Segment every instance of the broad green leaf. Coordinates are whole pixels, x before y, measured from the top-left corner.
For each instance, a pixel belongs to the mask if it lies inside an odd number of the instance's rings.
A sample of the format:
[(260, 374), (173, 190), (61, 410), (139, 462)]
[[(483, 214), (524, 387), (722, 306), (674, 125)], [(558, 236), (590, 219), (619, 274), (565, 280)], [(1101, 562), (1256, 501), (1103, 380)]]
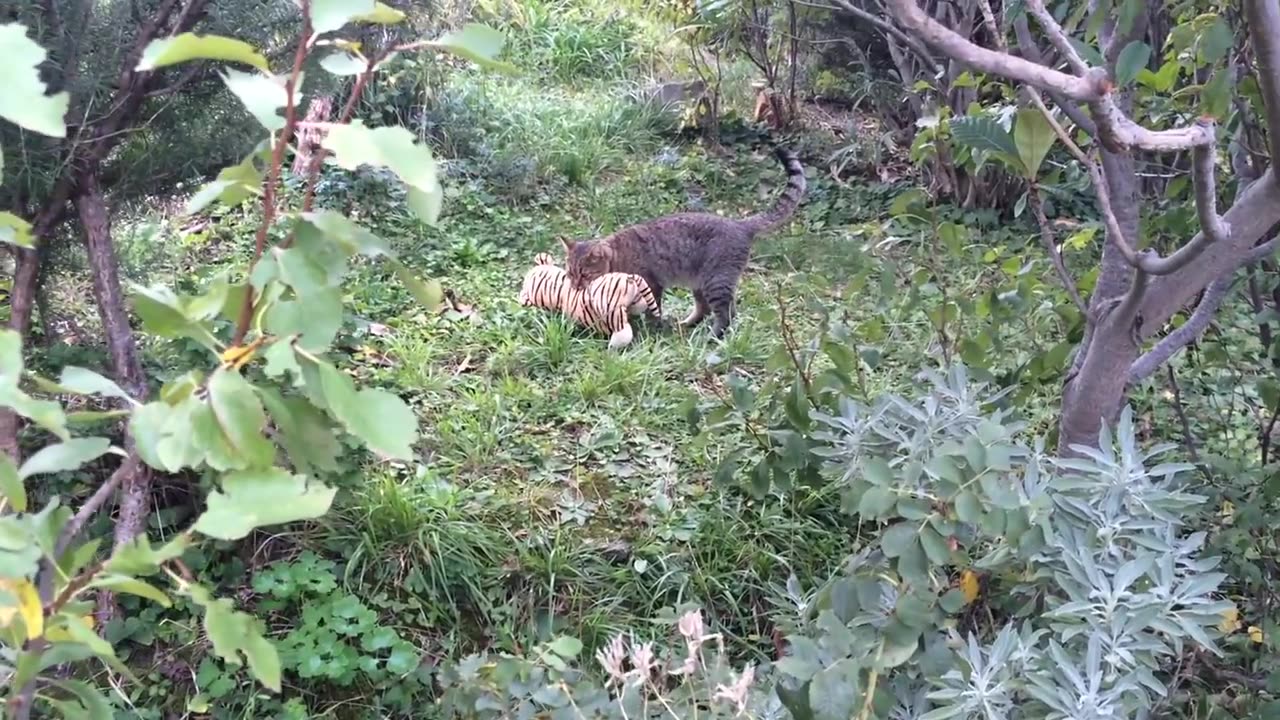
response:
[(897, 667), (909, 661), (918, 649), (918, 643), (915, 636), (910, 636), (905, 638), (887, 637), (879, 659), (878, 668), (882, 671)]
[(127, 542), (115, 550), (104, 566), (105, 571), (126, 576), (148, 575), (155, 574), (165, 562), (180, 557), (190, 545), (190, 538), (188, 534), (182, 534), (158, 548), (153, 548), (150, 542), (144, 537), (139, 537)]
[[(399, 126), (370, 129), (357, 120), (350, 124), (331, 127), (322, 140), (322, 146), (333, 152), (337, 165), (348, 170), (354, 170), (363, 165), (388, 168), (412, 189), (429, 196), (441, 192), (436, 163), (429, 148), (424, 144), (416, 143), (413, 134)], [(425, 201), (425, 197), (411, 203), (416, 213), (427, 223), (434, 223), (437, 218), (430, 215), (433, 205)]]
[(128, 394), (113, 381), (91, 370), (74, 366), (68, 366), (63, 369), (59, 381), (59, 385), (71, 392), (88, 395), (93, 394), (129, 400)]
[(0, 516), (0, 578), (11, 579), (25, 578), (34, 575), (42, 552), (37, 542), (29, 518), (10, 515)]
[(315, 353), (326, 351), (341, 328), (344, 317), (341, 290), (337, 288), (329, 288), (303, 299), (278, 301), (270, 307), (265, 316), (265, 327), (272, 335), (287, 336), (298, 335), (297, 345), (303, 349)]
[(864, 493), (859, 503), (858, 513), (869, 518), (880, 517), (894, 507), (897, 496), (888, 488), (877, 486), (873, 486)]
[(1226, 117), (1230, 109), (1232, 88), (1234, 84), (1232, 80), (1233, 73), (1231, 68), (1218, 68), (1214, 73), (1210, 81), (1203, 86), (1200, 97), (1201, 114), (1221, 120)]
[(422, 280), (410, 269), (399, 261), (392, 259), (391, 262), (397, 277), (415, 299), (429, 311), (434, 312), (440, 309), (444, 298), (443, 288), (440, 282), (434, 279)]
[(313, 0), (310, 4), (310, 10), (312, 29), (315, 34), (319, 35), (339, 30), (350, 22), (361, 16), (374, 14), (377, 9), (375, 0)]
[[(35, 247), (35, 242), (31, 233), (32, 225), (11, 212), (0, 212), (0, 242), (30, 249)], [(4, 87), (1, 82), (0, 87)]]
[(47, 59), (47, 52), (27, 36), (27, 27), (18, 23), (0, 24), (0, 57), (4, 58), (6, 70), (4, 80), (0, 84), (0, 117), (10, 121), (22, 128), (48, 136), (61, 138), (66, 136), (65, 116), (69, 108), (70, 95), (66, 91), (50, 96), (46, 95), (46, 88), (40, 77), (38, 69)]
[(170, 607), (172, 603), (168, 596), (161, 590), (137, 578), (116, 574), (98, 576), (87, 586), (91, 588), (104, 588), (119, 593), (124, 593), (146, 598), (154, 601), (165, 607)]
[(1032, 108), (1018, 110), (1014, 128), (1014, 139), (1025, 176), (1029, 179), (1033, 179), (1038, 175), (1041, 164), (1056, 140), (1056, 136), (1048, 121), (1039, 110)]
[(360, 438), (375, 452), (394, 459), (409, 460), (413, 459), (412, 444), (417, 438), (417, 418), (409, 407), (398, 397), (386, 391), (373, 389), (356, 390), (352, 379), (328, 363), (322, 363), (317, 366), (321, 389), (330, 413), (353, 435)]
[(248, 661), (250, 670), (264, 686), (276, 692), (281, 690), (281, 667), (276, 648), (261, 635), (257, 622), (252, 616), (234, 609), (230, 599), (214, 599), (202, 588), (194, 585), (188, 589), (192, 598), (205, 608), (204, 628), (216, 654), (229, 664), (241, 665), (241, 652)]
[(19, 476), (24, 479), (36, 474), (65, 472), (76, 469), (108, 452), (111, 443), (107, 438), (91, 437), (70, 439), (64, 442), (46, 446), (26, 460), (19, 470)]
[(920, 531), (920, 541), (929, 560), (936, 565), (946, 565), (950, 560), (951, 553), (946, 540), (932, 527), (927, 525)]
[(953, 588), (939, 598), (939, 604), (942, 609), (949, 614), (957, 614), (968, 602), (964, 591), (959, 588)]
[(130, 429), (139, 457), (149, 466), (167, 472), (176, 472), (188, 468), (196, 468), (204, 462), (207, 453), (195, 428), (197, 413), (201, 410), (212, 415), (199, 399), (192, 397), (185, 397), (173, 404), (163, 401), (156, 401), (139, 406), (130, 417)]
[(928, 564), (924, 549), (919, 542), (913, 542), (904, 548), (904, 552), (897, 560), (897, 568), (899, 575), (913, 584), (925, 584), (928, 580)]
[(581, 652), (583, 645), (581, 641), (576, 638), (568, 636), (561, 636), (555, 640), (549, 645), (549, 649), (556, 654), (563, 658), (568, 659), (574, 658)]
[(265, 413), (252, 387), (238, 372), (220, 367), (211, 377), (208, 385), (210, 406), (227, 441), (242, 456), (249, 467), (267, 467), (274, 460), (275, 448), (263, 435), (266, 423)]
[(288, 94), (285, 86), (288, 80), (285, 76), (271, 76), (260, 73), (250, 73), (228, 68), (222, 75), (223, 81), (231, 91), (241, 102), (249, 113), (268, 131), (274, 132), (283, 128), (286, 120), (278, 112), (288, 104)]
[(509, 64), (498, 60), (505, 42), (505, 37), (500, 31), (479, 23), (469, 23), (459, 31), (448, 32), (435, 41), (427, 43), (428, 46), (443, 50), (472, 61), (483, 67), (508, 72), (514, 72), (515, 68)]
[(955, 118), (950, 123), (950, 131), (954, 140), (975, 150), (991, 152), (1012, 159), (1018, 158), (1018, 149), (1012, 136), (993, 118), (984, 115)]
[(1200, 35), (1199, 48), (1200, 56), (1205, 64), (1213, 65), (1219, 62), (1235, 44), (1233, 33), (1225, 20), (1220, 16)]
[(317, 471), (336, 471), (338, 467), (337, 459), (341, 449), (333, 428), (325, 415), (306, 400), (298, 397), (283, 397), (274, 388), (259, 388), (258, 390), (279, 434), (279, 439), (294, 467), (300, 472), (314, 477)]
[(981, 520), (983, 512), (982, 506), (976, 495), (968, 491), (963, 491), (955, 498), (955, 509), (958, 518), (963, 522), (976, 524)]
[(287, 249), (273, 248), (272, 252), (275, 256), (280, 280), (291, 287), (297, 296), (302, 298), (325, 291), (337, 286), (341, 280), (341, 276), (331, 277), (325, 268), (312, 261), (305, 248), (295, 246)]
[(886, 557), (897, 558), (909, 551), (907, 547), (916, 543), (920, 524), (911, 522), (899, 522), (886, 530), (881, 537), (881, 547)]
[(437, 183), (435, 186), (421, 190), (415, 187), (410, 187), (407, 192), (406, 203), (427, 225), (433, 226), (437, 223), (442, 210), (444, 195), (443, 188)]
[(198, 35), (188, 32), (176, 36), (152, 41), (144, 51), (136, 69), (140, 71), (148, 71), (192, 60), (218, 60), (242, 63), (269, 73), (269, 66), (264, 56), (247, 42), (216, 35)]
[(337, 76), (349, 76), (358, 75), (366, 70), (368, 64), (366, 59), (344, 51), (340, 51), (325, 56), (320, 62), (321, 67), (330, 73)]
[(10, 507), (19, 512), (26, 512), (28, 505), (27, 496), (23, 481), (13, 460), (8, 454), (0, 453), (0, 495), (7, 499)]
[[(324, 239), (335, 245), (348, 255), (359, 254), (371, 257), (391, 255), (390, 245), (382, 238), (357, 224), (346, 217), (334, 211), (324, 210), (316, 212), (306, 213), (300, 216), (304, 223), (308, 223), (317, 230)], [(307, 249), (307, 256), (329, 269), (331, 274), (339, 267), (345, 269), (345, 264), (339, 265), (334, 258), (316, 257), (316, 249)], [(424, 180), (420, 176), (414, 180)]]
[(67, 679), (69, 680), (53, 680), (52, 685), (72, 695), (84, 709), (86, 718), (90, 720), (111, 720), (116, 716), (107, 699), (98, 690), (79, 680)]
[(1130, 33), (1137, 19), (1145, 10), (1145, 0), (1123, 0), (1120, 6), (1119, 14), (1117, 20), (1116, 32), (1122, 36)]
[(225, 540), (241, 539), (257, 528), (320, 517), (328, 511), (337, 490), (314, 482), (308, 483), (306, 476), (290, 474), (278, 467), (231, 472), (223, 477), (221, 490), (215, 491), (208, 496), (208, 509), (197, 519), (194, 529), (207, 536)]
[(405, 19), (405, 13), (391, 7), (381, 2), (375, 2), (375, 7), (373, 11), (359, 15), (354, 18), (357, 22), (386, 25), (399, 23)]
[(1144, 42), (1135, 40), (1129, 43), (1121, 52), (1117, 59), (1115, 71), (1115, 82), (1121, 88), (1126, 87), (1136, 79), (1140, 70), (1145, 69), (1150, 59), (1152, 48)]
[(200, 212), (213, 202), (218, 201), (232, 208), (259, 194), (264, 175), (255, 162), (261, 153), (256, 150), (244, 158), (239, 164), (223, 168), (214, 180), (202, 186), (189, 200), (184, 211), (188, 215)]
[(853, 659), (845, 658), (827, 667), (813, 676), (809, 690), (809, 702), (815, 718), (819, 720), (849, 720), (854, 717), (863, 700), (859, 667)]
[(134, 285), (131, 289), (134, 310), (138, 315), (147, 331), (165, 338), (175, 338), (187, 336), (191, 329), (192, 324), (182, 311), (180, 299), (169, 289), (163, 286), (145, 287)]
[(301, 385), (302, 377), (302, 371), (297, 359), (291, 338), (284, 338), (271, 344), (263, 353), (263, 357), (266, 361), (264, 371), (268, 377), (277, 378), (284, 378), (287, 372), (294, 376), (293, 386)]

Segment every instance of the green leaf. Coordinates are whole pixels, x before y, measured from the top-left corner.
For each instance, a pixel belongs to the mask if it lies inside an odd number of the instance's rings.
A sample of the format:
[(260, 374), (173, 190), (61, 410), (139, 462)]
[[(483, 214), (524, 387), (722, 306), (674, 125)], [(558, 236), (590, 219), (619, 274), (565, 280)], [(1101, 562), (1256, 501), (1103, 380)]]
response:
[(243, 462), (242, 467), (267, 467), (274, 461), (275, 448), (264, 436), (266, 415), (252, 387), (237, 371), (221, 367), (211, 377), (208, 384), (209, 405), (225, 440)]
[[(287, 80), (286, 76), (271, 76), (258, 73), (248, 73), (229, 68), (222, 74), (222, 78), (227, 87), (241, 102), (249, 113), (268, 131), (274, 132), (283, 128), (286, 120), (277, 112), (286, 106), (289, 99), (286, 87)], [(299, 102), (295, 91), (295, 103)]]
[(108, 701), (100, 692), (81, 681), (68, 679), (69, 680), (53, 680), (52, 685), (74, 696), (87, 713), (85, 716), (91, 720), (111, 720), (116, 716)]
[(328, 511), (337, 490), (317, 483), (308, 483), (305, 476), (290, 474), (280, 468), (269, 468), (237, 471), (229, 473), (222, 478), (222, 489), (208, 495), (208, 509), (196, 521), (194, 529), (207, 536), (225, 540), (241, 539), (257, 528), (320, 517)]
[(26, 460), (18, 471), (19, 477), (24, 479), (36, 474), (65, 472), (76, 469), (108, 452), (111, 442), (105, 438), (92, 437), (70, 439), (64, 442), (46, 446)]
[(13, 460), (8, 454), (0, 453), (0, 495), (7, 499), (10, 506), (18, 512), (26, 512), (28, 507), (27, 494), (21, 477)]
[(326, 362), (317, 365), (323, 395), (330, 412), (350, 433), (360, 438), (375, 452), (394, 459), (411, 460), (413, 456), (411, 445), (417, 438), (417, 419), (410, 408), (398, 397), (383, 390), (365, 389), (357, 392), (351, 379)]
[(25, 129), (52, 137), (62, 138), (66, 136), (65, 116), (69, 108), (70, 95), (66, 91), (50, 96), (46, 95), (46, 88), (39, 75), (39, 68), (47, 58), (47, 52), (27, 36), (26, 26), (16, 23), (0, 24), (0, 57), (5, 58), (5, 79), (0, 84), (0, 117), (10, 121)]
[(415, 187), (410, 187), (407, 192), (406, 203), (414, 213), (427, 225), (433, 226), (437, 223), (442, 210), (444, 195), (443, 188), (438, 184), (425, 189), (419, 189)]
[(297, 345), (306, 351), (317, 353), (325, 351), (333, 341), (342, 326), (344, 318), (341, 289), (334, 287), (313, 294), (304, 299), (279, 301), (269, 307), (264, 320), (267, 331), (276, 336), (298, 336)]
[(926, 525), (919, 534), (921, 544), (929, 560), (936, 565), (945, 565), (950, 561), (951, 553), (946, 540), (933, 527)]
[(871, 457), (866, 459), (863, 463), (862, 468), (863, 476), (871, 483), (878, 486), (887, 486), (893, 484), (894, 480), (894, 474), (892, 469), (888, 463), (880, 458)]
[(164, 592), (153, 586), (139, 579), (123, 575), (112, 574), (96, 577), (87, 587), (92, 588), (104, 588), (119, 593), (130, 594), (150, 599), (167, 608), (171, 606), (172, 602)]
[(404, 20), (406, 16), (404, 13), (381, 2), (375, 2), (375, 7), (373, 11), (359, 15), (354, 19), (358, 22), (387, 25), (392, 24), (396, 24)]
[(859, 503), (858, 510), (859, 514), (870, 518), (874, 518), (882, 516), (895, 506), (897, 496), (888, 488), (877, 486), (873, 486), (864, 493)]
[[(391, 248), (385, 240), (342, 215), (333, 211), (325, 210), (303, 214), (300, 219), (317, 230), (323, 239), (334, 245), (348, 255), (359, 254), (370, 257), (391, 256)], [(345, 263), (331, 256), (324, 256), (322, 248), (314, 247), (307, 250), (308, 257), (326, 268), (332, 277), (345, 271)], [(422, 176), (414, 176), (414, 182), (427, 180)], [(313, 246), (317, 244), (315, 236), (309, 236)]]
[(1214, 65), (1224, 58), (1230, 49), (1234, 46), (1235, 42), (1232, 31), (1225, 20), (1219, 15), (1208, 28), (1203, 31), (1200, 37), (1199, 50), (1201, 57), (1205, 64)]
[(321, 67), (331, 74), (338, 76), (351, 76), (360, 74), (367, 69), (367, 59), (344, 51), (340, 51), (325, 56), (320, 62)]
[(136, 68), (137, 71), (148, 71), (192, 60), (217, 60), (241, 63), (269, 72), (267, 60), (251, 45), (243, 41), (216, 35), (198, 35), (188, 32), (179, 35), (152, 41), (145, 49)]
[(35, 247), (35, 242), (31, 232), (31, 224), (10, 212), (0, 212), (0, 242), (30, 249)]
[(1150, 59), (1152, 48), (1143, 41), (1132, 41), (1123, 49), (1117, 59), (1115, 71), (1115, 80), (1117, 85), (1122, 88), (1131, 84), (1137, 77), (1140, 70), (1145, 69)]
[(426, 309), (431, 312), (436, 312), (441, 308), (444, 298), (444, 292), (441, 283), (436, 279), (422, 280), (410, 269), (402, 263), (393, 259), (391, 262), (397, 277), (415, 299)]
[(173, 540), (155, 549), (146, 538), (141, 536), (129, 541), (113, 552), (104, 569), (109, 572), (128, 576), (149, 575), (158, 572), (163, 563), (181, 556), (190, 544), (190, 537), (186, 534), (176, 536)]
[(550, 650), (561, 657), (567, 659), (571, 659), (577, 656), (581, 652), (583, 645), (581, 641), (576, 638), (568, 636), (561, 636), (552, 642), (549, 646)]
[(968, 491), (963, 491), (955, 498), (955, 508), (957, 516), (962, 522), (976, 524), (982, 519), (983, 509), (981, 503), (975, 494)]
[(958, 588), (953, 588), (940, 597), (939, 606), (946, 612), (953, 615), (961, 611), (967, 602), (963, 591)]
[(497, 30), (479, 23), (469, 23), (459, 31), (450, 31), (433, 42), (427, 43), (427, 46), (443, 50), (472, 61), (483, 67), (508, 72), (515, 72), (515, 68), (507, 63), (497, 60), (505, 43), (505, 36)]
[(713, 477), (713, 481), (716, 486), (722, 488), (726, 488), (732, 486), (734, 481), (734, 476), (737, 471), (739, 461), (743, 454), (743, 450), (735, 450), (726, 457), (717, 467)]
[(250, 670), (265, 687), (276, 692), (281, 690), (281, 666), (276, 648), (262, 636), (253, 617), (243, 612), (234, 610), (231, 601), (227, 599), (214, 599), (202, 588), (196, 586), (189, 589), (192, 599), (205, 608), (204, 627), (215, 653), (225, 661), (233, 665), (241, 665), (241, 652), (248, 661)]
[(1018, 150), (1012, 136), (993, 118), (983, 115), (954, 118), (950, 123), (952, 138), (957, 142), (975, 150), (996, 153), (1011, 159), (1018, 157)]
[(183, 313), (179, 298), (170, 290), (164, 286), (144, 287), (133, 285), (131, 289), (134, 310), (138, 315), (147, 331), (165, 338), (175, 338), (188, 336), (193, 323)]
[(311, 22), (313, 31), (316, 35), (320, 35), (338, 30), (358, 17), (364, 15), (372, 15), (377, 9), (375, 0), (313, 0), (310, 5)]
[(897, 560), (897, 569), (900, 576), (914, 584), (925, 584), (928, 580), (927, 560), (923, 548), (919, 542), (913, 542), (905, 547), (903, 554)]
[(8, 407), (18, 414), (29, 419), (61, 440), (71, 440), (66, 426), (67, 420), (61, 405), (52, 401), (34, 399), (15, 387), (0, 387), (0, 406)]
[(1045, 117), (1036, 109), (1025, 109), (1018, 111), (1014, 128), (1014, 139), (1020, 161), (1028, 179), (1034, 179), (1038, 173), (1044, 159), (1056, 140), (1056, 135)]
[[(411, 198), (411, 206), (424, 222), (433, 225), (437, 218), (431, 215), (432, 205), (425, 202), (430, 195), (442, 193), (435, 161), (430, 150), (425, 144), (417, 143), (413, 134), (403, 127), (397, 126), (372, 129), (366, 127), (357, 119), (350, 124), (331, 127), (322, 140), (322, 146), (334, 153), (335, 162), (344, 169), (354, 170), (363, 165), (388, 168), (412, 189), (425, 195), (415, 200)], [(434, 207), (438, 216), (438, 206)]]
[(198, 213), (216, 200), (229, 207), (234, 207), (253, 197), (257, 197), (264, 175), (255, 161), (261, 157), (263, 151), (259, 149), (247, 155), (239, 164), (223, 168), (214, 180), (202, 186), (189, 200), (184, 211), (188, 215)]
[(257, 388), (280, 435), (280, 440), (291, 462), (298, 471), (313, 476), (319, 471), (336, 471), (338, 467), (337, 459), (341, 449), (332, 427), (323, 413), (303, 398), (293, 397), (285, 398), (272, 388)]
[(1233, 85), (1232, 77), (1233, 73), (1230, 68), (1218, 68), (1214, 73), (1210, 81), (1203, 86), (1200, 96), (1201, 114), (1221, 120), (1227, 116), (1230, 108)]
[(74, 366), (68, 366), (63, 369), (58, 384), (67, 391), (80, 394), (95, 394), (104, 396), (130, 400), (129, 395), (113, 381), (93, 371)]
[(1121, 5), (1117, 21), (1116, 32), (1122, 36), (1130, 33), (1137, 19), (1145, 9), (1145, 0), (1124, 0)]
[(897, 558), (908, 552), (908, 547), (916, 543), (919, 528), (918, 524), (910, 522), (899, 522), (886, 530), (881, 537), (881, 547), (886, 556), (890, 558)]
[(849, 720), (854, 716), (862, 701), (862, 693), (859, 668), (854, 660), (846, 658), (835, 663), (813, 676), (809, 690), (809, 702), (816, 720)]

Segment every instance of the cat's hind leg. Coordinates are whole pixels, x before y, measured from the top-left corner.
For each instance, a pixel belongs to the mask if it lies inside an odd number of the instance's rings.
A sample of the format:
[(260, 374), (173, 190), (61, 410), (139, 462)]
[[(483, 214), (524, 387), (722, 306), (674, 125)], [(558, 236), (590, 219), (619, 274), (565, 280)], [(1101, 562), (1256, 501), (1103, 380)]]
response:
[(633, 331), (630, 323), (626, 323), (622, 328), (617, 330), (611, 334), (608, 346), (611, 349), (619, 349), (628, 346), (631, 342), (633, 338)]
[(626, 306), (610, 309), (605, 317), (606, 323), (606, 329), (610, 334), (609, 349), (618, 349), (628, 346), (634, 337)]
[(715, 338), (722, 338), (724, 333), (731, 323), (736, 311), (736, 291), (739, 277), (735, 274), (721, 274), (712, 278), (705, 283), (703, 289), (708, 306), (714, 317), (712, 333)]
[(706, 295), (700, 290), (693, 290), (694, 306), (690, 313), (685, 319), (680, 322), (680, 325), (686, 329), (691, 329), (695, 327), (704, 320), (710, 309), (707, 300)]

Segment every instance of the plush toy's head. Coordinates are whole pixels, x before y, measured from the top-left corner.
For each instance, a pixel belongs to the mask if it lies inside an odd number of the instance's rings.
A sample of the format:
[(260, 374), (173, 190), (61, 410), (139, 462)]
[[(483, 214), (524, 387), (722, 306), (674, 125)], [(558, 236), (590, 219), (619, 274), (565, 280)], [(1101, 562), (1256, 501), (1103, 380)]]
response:
[(534, 306), (549, 309), (559, 309), (562, 303), (563, 291), (568, 285), (566, 272), (554, 264), (554, 259), (549, 253), (539, 253), (534, 258), (534, 266), (526, 274), (518, 298), (519, 303), (523, 306)]

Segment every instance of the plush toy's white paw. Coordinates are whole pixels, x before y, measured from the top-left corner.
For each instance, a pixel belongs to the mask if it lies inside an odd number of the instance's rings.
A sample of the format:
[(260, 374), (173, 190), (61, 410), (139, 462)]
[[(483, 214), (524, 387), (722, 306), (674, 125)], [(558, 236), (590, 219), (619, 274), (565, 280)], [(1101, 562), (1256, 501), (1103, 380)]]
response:
[(629, 324), (611, 335), (609, 345), (609, 349), (616, 349), (624, 347), (630, 344), (633, 338), (633, 334), (631, 326)]

